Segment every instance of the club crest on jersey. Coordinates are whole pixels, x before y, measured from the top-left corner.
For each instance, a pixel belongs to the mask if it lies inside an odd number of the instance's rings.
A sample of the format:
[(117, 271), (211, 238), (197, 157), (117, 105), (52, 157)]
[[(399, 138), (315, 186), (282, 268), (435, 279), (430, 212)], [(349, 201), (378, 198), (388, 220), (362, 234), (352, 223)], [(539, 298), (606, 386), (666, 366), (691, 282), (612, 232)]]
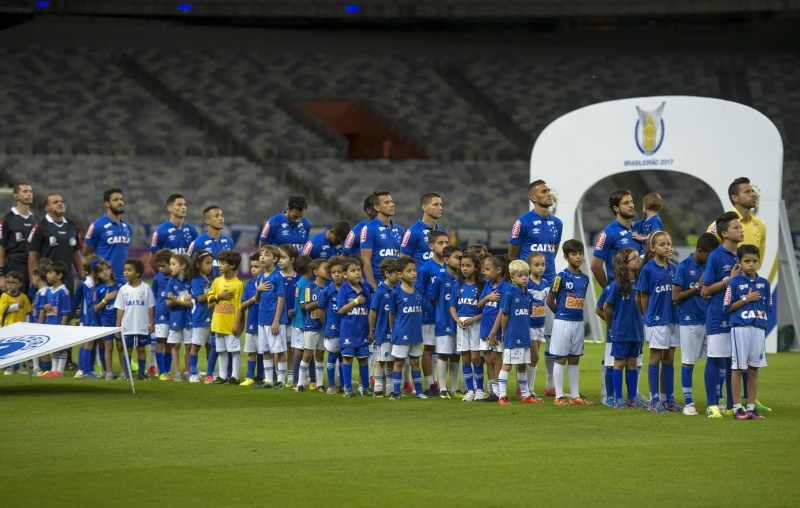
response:
[(662, 115), (666, 102), (662, 102), (660, 106), (654, 110), (648, 111), (642, 110), (639, 106), (635, 106), (638, 116), (635, 127), (635, 142), (637, 147), (641, 153), (648, 156), (656, 153), (660, 148), (664, 139), (665, 129)]

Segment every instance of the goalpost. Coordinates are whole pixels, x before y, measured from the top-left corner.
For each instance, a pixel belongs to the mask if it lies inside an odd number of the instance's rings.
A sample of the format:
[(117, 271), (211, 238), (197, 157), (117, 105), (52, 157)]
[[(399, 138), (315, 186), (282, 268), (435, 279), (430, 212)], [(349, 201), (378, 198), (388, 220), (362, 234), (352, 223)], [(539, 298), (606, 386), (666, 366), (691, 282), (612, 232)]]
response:
[[(594, 104), (566, 114), (548, 125), (535, 142), (531, 155), (530, 180), (544, 179), (557, 199), (555, 214), (564, 222), (562, 242), (575, 237), (586, 245), (586, 258), (583, 270), (588, 274), (593, 245), (587, 243), (580, 215), (583, 197), (599, 181), (611, 175), (637, 170), (665, 170), (691, 175), (705, 182), (723, 205), (721, 212), (732, 209), (726, 189), (734, 179), (741, 176), (749, 177), (760, 194), (758, 217), (766, 223), (768, 232), (763, 265), (759, 273), (769, 280), (778, 311), (770, 321), (767, 332), (767, 352), (777, 352), (777, 333), (779, 325), (792, 324), (800, 332), (800, 288), (786, 210), (781, 201), (781, 183), (783, 168), (783, 144), (778, 130), (770, 120), (755, 109), (736, 103), (717, 99), (686, 96), (662, 96), (624, 99)], [(595, 337), (602, 337), (600, 320), (594, 314), (596, 296), (593, 289), (587, 294), (585, 319), (589, 322)], [(562, 256), (558, 255), (555, 262), (559, 271), (567, 266)], [(792, 349), (798, 349), (798, 337)]]

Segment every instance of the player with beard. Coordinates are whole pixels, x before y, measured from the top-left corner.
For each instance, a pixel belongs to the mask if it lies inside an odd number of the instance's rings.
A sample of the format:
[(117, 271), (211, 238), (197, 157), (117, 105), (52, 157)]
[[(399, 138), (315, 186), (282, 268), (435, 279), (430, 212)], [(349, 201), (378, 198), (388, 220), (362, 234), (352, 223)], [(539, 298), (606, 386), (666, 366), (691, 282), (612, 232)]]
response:
[(619, 189), (611, 193), (609, 197), (609, 206), (616, 218), (615, 222), (606, 227), (598, 236), (591, 262), (591, 271), (602, 288), (606, 287), (610, 280), (614, 280), (614, 273), (612, 261), (617, 252), (626, 248), (634, 248), (641, 256), (643, 248), (641, 244), (632, 237), (632, 222), (635, 215), (635, 206), (630, 190)]
[(116, 280), (124, 281), (124, 263), (128, 256), (128, 250), (132, 236), (132, 226), (120, 216), (124, 213), (124, 203), (121, 188), (110, 188), (103, 193), (103, 201), (107, 213), (94, 221), (87, 230), (84, 241), (84, 256), (95, 254), (110, 263)]

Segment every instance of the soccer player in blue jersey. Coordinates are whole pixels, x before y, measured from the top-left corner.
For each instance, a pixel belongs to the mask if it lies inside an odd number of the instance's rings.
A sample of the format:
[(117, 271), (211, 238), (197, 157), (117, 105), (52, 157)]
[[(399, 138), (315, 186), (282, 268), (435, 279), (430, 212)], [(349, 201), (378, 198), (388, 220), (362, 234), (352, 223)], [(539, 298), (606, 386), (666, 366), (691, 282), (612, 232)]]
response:
[(643, 211), (645, 215), (645, 219), (638, 221), (632, 225), (633, 237), (643, 245), (647, 245), (650, 235), (654, 232), (663, 230), (662, 223), (658, 214), (663, 208), (663, 200), (659, 193), (651, 193), (644, 196), (643, 201)]
[(371, 221), (375, 218), (377, 213), (373, 205), (373, 195), (371, 194), (365, 198), (363, 208), (367, 218), (353, 227), (346, 237), (342, 247), (342, 255), (353, 255), (360, 256), (360, 237), (362, 229)]
[[(583, 308), (585, 296), (590, 282), (588, 276), (582, 273), (580, 268), (584, 258), (584, 246), (579, 240), (571, 239), (564, 243), (562, 248), (568, 267), (557, 275), (548, 294), (547, 305), (555, 315), (550, 350), (555, 358), (554, 372), (555, 396), (554, 405), (594, 405), (581, 395), (579, 389), (579, 361), (584, 349), (584, 329)], [(567, 373), (570, 385), (570, 401), (565, 400), (563, 388), (564, 370), (568, 363)]]
[(292, 244), (298, 251), (303, 248), (309, 237), (311, 226), (309, 219), (304, 217), (308, 204), (306, 197), (302, 195), (290, 195), (285, 210), (269, 219), (263, 227), (259, 239), (259, 246), (266, 245), (280, 246), (286, 244)]
[(443, 231), (447, 236), (447, 230), (437, 223), (442, 216), (443, 210), (442, 198), (438, 193), (429, 192), (421, 196), (420, 203), (422, 210), (422, 217), (406, 231), (401, 244), (401, 254), (411, 257), (415, 260), (417, 271), (421, 269), (422, 265), (433, 257), (432, 244), (429, 238), (429, 233), (436, 230)]
[[(259, 360), (258, 341), (258, 316), (257, 279), (262, 272), (259, 253), (254, 253), (249, 257), (250, 263), (250, 270), (252, 278), (244, 286), (240, 308), (242, 313), (247, 312), (245, 324), (245, 339), (244, 352), (248, 354), (246, 377), (241, 386), (253, 386), (257, 383), (263, 383), (263, 353), (260, 359), (261, 366), (257, 365)], [(256, 370), (260, 371), (258, 375)]]
[(84, 239), (84, 257), (94, 253), (108, 261), (117, 280), (123, 280), (124, 262), (128, 254), (128, 250), (132, 236), (132, 226), (120, 216), (124, 213), (124, 206), (122, 192), (120, 188), (110, 188), (103, 193), (103, 202), (106, 208), (106, 214), (94, 221), (87, 230)]
[(400, 248), (404, 232), (403, 228), (393, 222), (391, 218), (395, 212), (394, 202), (388, 190), (378, 190), (373, 193), (373, 206), (376, 211), (376, 217), (362, 229), (360, 237), (361, 257), (364, 263), (364, 276), (367, 283), (373, 288), (377, 288), (377, 284), (381, 281), (379, 265), (382, 260), (387, 258), (396, 259), (400, 256)]
[[(760, 262), (759, 248), (751, 244), (745, 244), (738, 247), (737, 256), (743, 273), (729, 280), (723, 303), (723, 309), (729, 316), (732, 353), (732, 370), (731, 389), (733, 396), (733, 416), (740, 420), (752, 419), (761, 420), (765, 419), (757, 412), (756, 401), (759, 369), (766, 366), (765, 333), (769, 317), (773, 310), (772, 295), (769, 282), (756, 273)], [(741, 395), (742, 376), (746, 369), (748, 380), (748, 394), (746, 410), (742, 405)]]
[(499, 398), (498, 376), (503, 362), (503, 350), (502, 335), (494, 346), (489, 343), (489, 336), (494, 328), (495, 335), (500, 328), (499, 323), (500, 303), (504, 294), (510, 289), (508, 267), (505, 256), (493, 256), (484, 260), (482, 272), (485, 278), (485, 283), (478, 302), (478, 308), (481, 312), (480, 331), (480, 348), (484, 353), (484, 359), (487, 366), (490, 393), (484, 402), (497, 402)]
[(352, 225), (347, 221), (337, 221), (320, 233), (310, 238), (305, 244), (302, 249), (301, 254), (307, 256), (314, 260), (320, 258), (326, 260), (333, 256), (342, 254), (342, 245), (345, 238), (350, 231)]
[[(637, 363), (642, 351), (643, 339), (643, 325), (642, 318), (637, 302), (636, 279), (640, 270), (641, 260), (637, 249), (627, 248), (618, 252), (613, 259), (615, 275), (615, 280), (604, 289), (605, 299), (603, 306), (604, 317), (608, 328), (607, 338), (611, 346), (611, 360), (607, 359), (605, 363), (613, 365), (612, 378), (612, 387), (608, 395), (614, 399), (612, 406), (617, 409), (629, 407), (637, 408), (638, 380), (639, 373)], [(626, 370), (625, 380), (628, 392), (628, 401), (623, 400), (622, 378), (622, 370)]]
[(436, 335), (435, 331), (436, 311), (430, 302), (431, 296), (427, 290), (440, 274), (446, 271), (445, 263), (442, 253), (444, 249), (449, 243), (449, 235), (442, 229), (433, 229), (427, 234), (431, 256), (418, 269), (415, 286), (423, 295), (423, 345), (422, 368), (425, 377), (426, 393), (431, 396), (438, 395), (439, 389), (438, 383), (434, 381), (434, 362), (438, 363), (438, 359), (434, 359), (436, 347)]
[(529, 390), (535, 404), (544, 402), (536, 395), (534, 387), (540, 348), (545, 341), (546, 311), (546, 302), (549, 291), (549, 281), (543, 277), (546, 267), (546, 261), (544, 256), (540, 251), (529, 254), (526, 261), (529, 267), (530, 274), (527, 284), (527, 290), (533, 299), (533, 305), (530, 316), (531, 350), (531, 361), (526, 371)]
[(598, 236), (590, 266), (592, 273), (601, 287), (605, 287), (614, 277), (612, 259), (619, 250), (626, 248), (636, 248), (640, 254), (644, 251), (642, 245), (632, 237), (632, 221), (635, 214), (635, 208), (633, 199), (629, 190), (620, 189), (611, 193), (609, 197), (609, 206), (616, 218), (615, 222), (606, 227)]
[(335, 382), (337, 360), (339, 365), (341, 379), (341, 368), (340, 331), (341, 317), (338, 312), (338, 292), (344, 281), (344, 274), (342, 268), (344, 257), (340, 256), (333, 256), (328, 261), (328, 270), (332, 282), (325, 287), (319, 297), (318, 308), (326, 313), (325, 319), (324, 340), (325, 350), (329, 353), (326, 366), (328, 382), (327, 393), (333, 395), (337, 393)]
[(234, 247), (234, 242), (232, 238), (222, 233), (224, 226), (224, 218), (223, 213), (219, 206), (215, 205), (210, 205), (203, 210), (203, 217), (206, 228), (206, 232), (196, 238), (189, 246), (186, 254), (191, 257), (197, 251), (203, 249), (211, 253), (213, 261), (213, 273), (211, 276), (212, 280), (219, 276), (219, 264), (218, 257), (220, 253), (226, 250), (232, 250)]
[(392, 291), (389, 301), (389, 326), (391, 330), (391, 340), (392, 346), (391, 355), (394, 359), (394, 366), (392, 374), (393, 390), (390, 396), (390, 400), (400, 400), (403, 370), (406, 359), (410, 359), (411, 373), (417, 398), (426, 399), (431, 398), (423, 392), (419, 361), (422, 351), (422, 304), (423, 296), (414, 286), (416, 279), (416, 268), (415, 261), (411, 258), (404, 257), (395, 262), (395, 268), (400, 274), (400, 284)]
[[(670, 235), (663, 231), (656, 231), (649, 236), (648, 244), (654, 255), (642, 268), (637, 285), (640, 309), (645, 316), (646, 333), (649, 346), (649, 363), (648, 376), (651, 399), (649, 407), (650, 411), (657, 413), (682, 411), (681, 407), (674, 401), (674, 350), (680, 343), (677, 309), (672, 300), (672, 282), (674, 278), (674, 268), (668, 263), (674, 254)], [(659, 386), (662, 373), (665, 393), (660, 393)]]
[(437, 365), (440, 387), (440, 398), (451, 399), (447, 377), (449, 365), (450, 377), (449, 387), (454, 391), (458, 388), (458, 363), (459, 357), (456, 353), (456, 334), (457, 326), (450, 312), (450, 300), (452, 293), (452, 288), (457, 284), (459, 275), (462, 250), (456, 246), (449, 245), (443, 248), (442, 254), (447, 269), (438, 276), (428, 287), (426, 293), (431, 303), (435, 308), (435, 318), (436, 352), (438, 356)]
[[(527, 284), (529, 277), (529, 265), (522, 260), (514, 260), (509, 265), (509, 272), (511, 279), (511, 287), (503, 296), (501, 302), (500, 328), (503, 339), (503, 364), (499, 374), (498, 404), (505, 406), (511, 405), (507, 395), (507, 384), (510, 370), (516, 364), (517, 376), (517, 383), (520, 387), (522, 403), (536, 403), (530, 393), (526, 371), (531, 361), (530, 357), (531, 347), (530, 316), (533, 305), (533, 298), (527, 290)], [(498, 343), (495, 325), (488, 338), (490, 343), (493, 347)]]
[[(287, 364), (286, 353), (287, 344), (284, 311), (286, 296), (284, 277), (275, 267), (275, 263), (280, 254), (280, 249), (270, 245), (262, 245), (259, 249), (261, 267), (263, 272), (258, 276), (256, 289), (258, 303), (258, 352), (264, 355), (264, 383), (256, 388), (270, 388), (281, 389), (285, 388)], [(275, 360), (278, 364), (276, 384), (273, 384)]]
[[(39, 323), (44, 324), (67, 326), (71, 311), (71, 301), (70, 294), (63, 282), (69, 269), (65, 263), (57, 261), (48, 265), (46, 278), (49, 285), (44, 294), (44, 303), (39, 316)], [(66, 350), (56, 352), (52, 356), (54, 366), (42, 377), (62, 378), (67, 361), (67, 354)]]
[(360, 377), (362, 389), (361, 394), (367, 396), (373, 396), (369, 387), (369, 368), (368, 364), (369, 354), (368, 344), (369, 338), (369, 326), (368, 317), (371, 292), (369, 288), (362, 283), (361, 264), (356, 259), (346, 259), (343, 264), (345, 280), (337, 296), (338, 311), (341, 316), (340, 333), (340, 343), (343, 360), (343, 382), (345, 389), (344, 397), (354, 397), (355, 393), (352, 387), (352, 366), (354, 357), (358, 360)]
[(715, 222), (717, 235), (723, 239), (721, 245), (709, 255), (704, 273), (701, 294), (704, 298), (710, 298), (706, 319), (707, 351), (707, 360), (704, 376), (708, 407), (705, 414), (710, 418), (723, 418), (722, 412), (727, 408), (719, 408), (718, 384), (723, 373), (725, 377), (726, 399), (732, 412), (731, 376), (730, 369), (732, 353), (730, 334), (729, 316), (723, 309), (724, 297), (729, 281), (741, 274), (737, 258), (737, 246), (744, 236), (741, 224), (735, 212), (726, 212), (718, 217)]
[(378, 398), (384, 396), (384, 390), (388, 388), (394, 364), (394, 360), (391, 354), (392, 344), (392, 336), (389, 324), (389, 304), (390, 298), (400, 278), (400, 273), (396, 267), (396, 260), (386, 259), (381, 262), (380, 268), (383, 280), (379, 285), (372, 297), (369, 316), (370, 334), (373, 347), (373, 354), (375, 358), (374, 377), (375, 381), (374, 394)]
[(700, 359), (705, 357), (707, 348), (705, 322), (708, 309), (708, 301), (700, 295), (701, 283), (707, 260), (711, 252), (719, 247), (719, 242), (715, 234), (705, 233), (698, 238), (695, 252), (682, 261), (677, 267), (673, 284), (672, 302), (678, 307), (679, 329), (682, 367), (681, 372), (681, 380), (684, 396), (684, 403), (683, 414), (692, 416), (698, 414), (693, 399), (693, 369)]
[(467, 387), (467, 391), (462, 400), (466, 402), (485, 399), (483, 363), (480, 353), (480, 326), (481, 314), (478, 308), (478, 302), (484, 283), (480, 272), (480, 260), (477, 254), (467, 251), (462, 255), (460, 266), (460, 275), (457, 283), (453, 285), (449, 301), (450, 313), (457, 326), (456, 341), (456, 351), (460, 353), (462, 365), (462, 375)]
[(155, 328), (154, 335), (156, 343), (155, 357), (159, 380), (164, 381), (168, 380), (171, 369), (171, 354), (165, 355), (166, 346), (169, 333), (169, 308), (166, 303), (168, 282), (171, 276), (170, 267), (170, 260), (172, 253), (169, 249), (162, 249), (151, 256), (151, 263), (156, 266), (157, 272), (150, 285), (155, 297)]
[[(153, 234), (150, 248), (150, 252), (154, 253), (164, 248), (170, 249), (173, 253), (186, 253), (190, 245), (198, 236), (197, 228), (185, 222), (187, 211), (187, 204), (185, 198), (180, 194), (172, 194), (167, 198), (166, 207), (171, 217), (159, 226)], [(151, 266), (155, 271), (156, 267), (151, 256)]]
[[(167, 293), (166, 304), (169, 308), (169, 332), (167, 342), (171, 346), (172, 365), (174, 372), (171, 379), (177, 382), (182, 381), (184, 371), (188, 368), (189, 360), (189, 350), (191, 346), (191, 282), (188, 276), (190, 261), (187, 255), (173, 252), (170, 261), (170, 271), (171, 277), (167, 284)], [(183, 371), (180, 367), (180, 350), (182, 344), (185, 350), (184, 365)]]
[(306, 287), (300, 299), (300, 304), (305, 313), (304, 340), (297, 384), (297, 392), (304, 392), (309, 370), (309, 366), (314, 359), (316, 365), (316, 378), (321, 381), (316, 387), (319, 392), (324, 391), (322, 380), (323, 376), (324, 346), (323, 336), (324, 332), (325, 311), (319, 308), (318, 300), (325, 288), (328, 277), (328, 262), (324, 259), (318, 258), (311, 261), (310, 270), (313, 278)]
[[(208, 293), (211, 286), (214, 257), (210, 251), (204, 250), (199, 250), (192, 257), (187, 275), (190, 281), (192, 304), (191, 311), (192, 333), (189, 363), (190, 383), (200, 383), (200, 378), (198, 368), (198, 356), (201, 348), (209, 343), (212, 312), (207, 303)], [(214, 371), (209, 367), (210, 372)]]

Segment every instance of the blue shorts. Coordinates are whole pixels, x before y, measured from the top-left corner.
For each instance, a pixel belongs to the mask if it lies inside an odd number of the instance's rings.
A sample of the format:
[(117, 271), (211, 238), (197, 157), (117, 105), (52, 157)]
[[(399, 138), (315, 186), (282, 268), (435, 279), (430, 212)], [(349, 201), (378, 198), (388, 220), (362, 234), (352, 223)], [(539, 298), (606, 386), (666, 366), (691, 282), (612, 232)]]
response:
[(357, 348), (351, 347), (341, 348), (341, 355), (344, 357), (369, 358), (370, 354), (368, 346), (362, 346)]
[(623, 342), (611, 342), (611, 356), (616, 359), (637, 358), (642, 354), (642, 349), (643, 345), (642, 342), (636, 341), (627, 341)]
[[(141, 347), (149, 345), (151, 340), (150, 335), (125, 335), (121, 336), (125, 339), (125, 344), (127, 348)], [(122, 339), (118, 337), (117, 342), (121, 343)]]

